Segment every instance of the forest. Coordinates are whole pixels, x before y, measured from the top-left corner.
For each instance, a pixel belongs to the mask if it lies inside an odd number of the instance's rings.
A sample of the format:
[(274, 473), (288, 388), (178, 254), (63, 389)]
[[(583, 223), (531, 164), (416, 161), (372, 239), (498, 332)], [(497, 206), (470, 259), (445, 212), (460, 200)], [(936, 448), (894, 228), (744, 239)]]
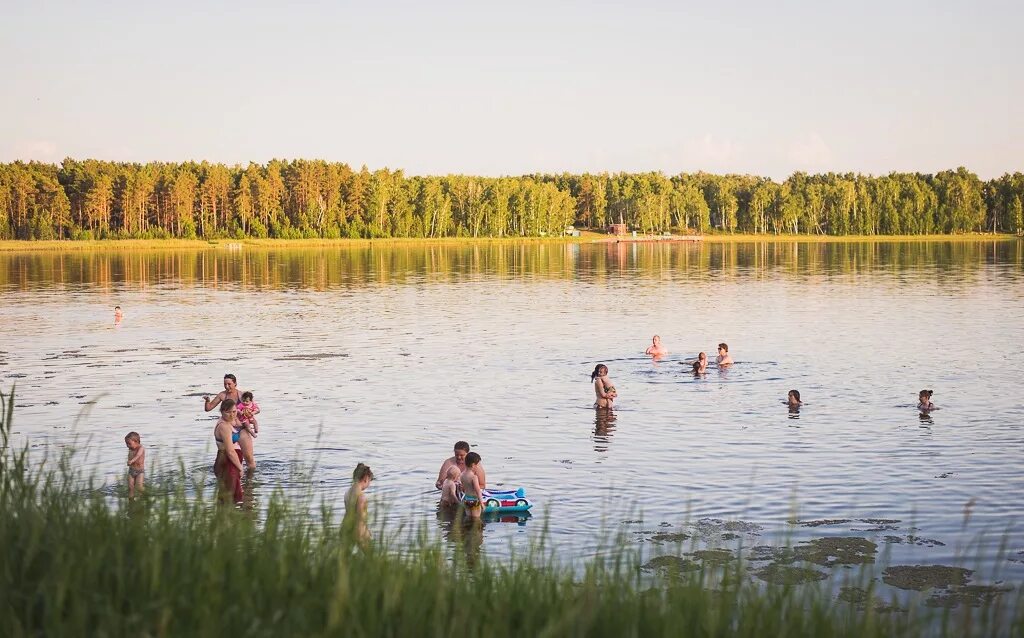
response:
[(0, 239), (239, 238), (531, 237), (561, 235), (567, 227), (603, 229), (610, 223), (622, 223), (641, 233), (675, 232), (826, 235), (905, 235), (979, 232), (1024, 233), (1024, 173), (1016, 172), (986, 182), (963, 167), (934, 174), (896, 173), (880, 176), (845, 173), (808, 174), (798, 171), (780, 183), (761, 176), (690, 173), (669, 176), (662, 173), (534, 174), (515, 177), (409, 176), (401, 170), (355, 170), (346, 164), (315, 160), (276, 160), (244, 166), (209, 163), (129, 163), (68, 159), (59, 164), (20, 162), (0, 164)]

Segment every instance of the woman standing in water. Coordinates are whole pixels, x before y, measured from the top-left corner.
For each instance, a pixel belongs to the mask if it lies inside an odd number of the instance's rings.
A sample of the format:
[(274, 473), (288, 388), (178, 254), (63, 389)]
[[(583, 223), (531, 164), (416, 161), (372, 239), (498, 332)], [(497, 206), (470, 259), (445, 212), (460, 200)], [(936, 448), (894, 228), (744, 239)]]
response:
[(233, 502), (237, 504), (243, 502), (243, 493), (241, 483), (242, 465), (240, 455), (233, 439), (235, 435), (234, 427), (237, 423), (235, 402), (229, 398), (220, 403), (220, 412), (221, 416), (214, 429), (214, 436), (217, 452), (213, 471), (218, 480), (219, 501), (224, 502), (229, 492), (233, 498)]
[[(229, 400), (233, 402), (233, 406), (237, 406), (241, 401), (241, 393), (238, 389), (235, 374), (225, 374), (223, 382), (224, 390), (211, 399), (211, 396), (204, 396), (204, 409), (208, 412), (224, 402)], [(236, 420), (236, 425), (241, 431), (237, 430), (234, 439), (238, 444), (247, 467), (250, 471), (255, 469), (256, 465), (254, 457), (254, 441), (247, 429), (241, 426)]]
[(617, 391), (608, 377), (608, 367), (604, 364), (598, 364), (595, 368), (591, 376), (594, 387), (596, 399), (594, 406), (596, 408), (604, 408), (609, 409), (613, 407), (614, 400), (617, 396)]

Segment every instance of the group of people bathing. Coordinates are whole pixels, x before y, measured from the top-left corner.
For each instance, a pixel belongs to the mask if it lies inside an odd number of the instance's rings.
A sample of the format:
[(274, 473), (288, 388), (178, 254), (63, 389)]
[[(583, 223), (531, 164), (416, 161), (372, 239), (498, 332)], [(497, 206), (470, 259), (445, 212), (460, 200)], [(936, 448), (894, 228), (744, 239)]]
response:
[[(591, 375), (595, 393), (595, 408), (611, 409), (618, 394), (608, 375), (608, 366), (602, 363), (597, 365)], [(726, 369), (734, 364), (727, 342), (718, 343), (716, 363), (720, 369)], [(938, 409), (931, 401), (933, 390), (926, 389), (919, 392), (919, 402), (917, 407), (923, 416)], [(655, 360), (659, 360), (668, 354), (668, 350), (663, 346), (659, 335), (653, 335), (652, 344), (646, 349), (644, 354), (650, 356)], [(695, 360), (689, 363), (695, 376), (705, 375), (708, 364), (706, 352), (700, 352)], [(791, 411), (798, 411), (802, 404), (799, 390), (792, 389), (787, 393), (786, 403)]]
[[(613, 407), (615, 400), (618, 396), (615, 388), (608, 376), (608, 366), (602, 363), (596, 365), (591, 375), (591, 379), (594, 385), (595, 399), (594, 407), (609, 409)], [(644, 354), (650, 356), (655, 360), (659, 360), (668, 354), (667, 349), (663, 346), (659, 335), (653, 335), (652, 344), (646, 350)], [(734, 362), (729, 352), (728, 343), (718, 343), (718, 354), (716, 358), (716, 364), (721, 369), (729, 368)], [(689, 362), (695, 375), (702, 375), (706, 373), (708, 362), (706, 352), (700, 352), (694, 361)], [(796, 393), (796, 400), (799, 405), (799, 392), (791, 391)]]

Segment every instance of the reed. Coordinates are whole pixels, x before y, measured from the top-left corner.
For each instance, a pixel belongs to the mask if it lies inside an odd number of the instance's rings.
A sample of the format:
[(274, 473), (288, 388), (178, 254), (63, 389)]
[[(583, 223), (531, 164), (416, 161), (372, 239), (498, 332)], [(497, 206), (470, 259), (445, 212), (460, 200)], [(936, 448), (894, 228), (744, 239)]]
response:
[[(0, 633), (4, 636), (616, 636), (813, 636), (1020, 635), (1024, 628), (1021, 617), (1001, 626), (975, 619), (966, 624), (922, 613), (879, 613), (836, 603), (823, 588), (758, 586), (750, 581), (742, 564), (652, 578), (640, 574), (634, 552), (621, 548), (577, 567), (556, 563), (541, 544), (524, 556), (498, 562), (431, 542), (422, 534), (399, 534), (400, 544), (378, 539), (364, 549), (347, 540), (327, 507), (311, 519), (307, 503), (296, 504), (276, 494), (259, 516), (213, 505), (212, 494), (185, 497), (184, 489), (156, 491), (131, 504), (112, 505), (108, 496), (86, 487), (73, 469), (74, 454), (39, 463), (10, 444), (14, 397), (0, 395), (4, 403), (0, 424)], [(473, 548), (473, 532), (469, 530), (462, 541)]]

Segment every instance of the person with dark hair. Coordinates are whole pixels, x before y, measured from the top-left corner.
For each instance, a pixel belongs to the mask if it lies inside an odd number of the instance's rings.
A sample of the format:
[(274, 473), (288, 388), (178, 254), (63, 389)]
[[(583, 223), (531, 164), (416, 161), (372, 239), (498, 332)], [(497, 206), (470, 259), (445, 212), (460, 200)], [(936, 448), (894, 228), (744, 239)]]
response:
[(115, 326), (119, 325), (123, 319), (123, 312), (120, 306), (118, 304), (114, 309), (114, 322)]
[(342, 525), (345, 532), (352, 534), (354, 539), (362, 545), (370, 540), (370, 535), (367, 523), (367, 500), (364, 492), (374, 478), (374, 475), (370, 467), (363, 463), (359, 463), (353, 472), (353, 481), (344, 498), (345, 506), (345, 513)]
[(701, 375), (706, 374), (707, 362), (707, 356), (705, 352), (700, 352), (697, 359), (693, 362), (692, 367), (692, 372), (696, 375)]
[[(468, 442), (464, 441), (457, 441), (454, 446), (454, 455), (444, 461), (439, 471), (435, 486), (437, 489), (441, 489), (449, 467), (457, 467), (460, 473), (465, 470), (465, 460), (470, 451), (470, 446)], [(476, 472), (478, 476), (482, 488), (486, 488), (486, 473), (482, 465), (478, 465)]]
[(617, 398), (617, 391), (608, 377), (608, 367), (604, 364), (597, 364), (591, 376), (594, 387), (596, 399), (594, 407), (609, 409), (613, 407), (614, 398)]
[(802, 404), (800, 393), (798, 390), (793, 389), (788, 392), (787, 397), (787, 405), (792, 409), (798, 409)]
[[(207, 395), (203, 397), (205, 411), (209, 412), (226, 400), (231, 400), (236, 409), (243, 403), (242, 392), (238, 389), (236, 375), (228, 373), (224, 375), (223, 384), (225, 389), (212, 398)], [(250, 471), (255, 469), (256, 465), (254, 457), (254, 444), (253, 437), (246, 428), (242, 427), (241, 422), (236, 419), (240, 433), (236, 428), (236, 435), (233, 440), (238, 444), (246, 464)]]
[(470, 518), (480, 518), (483, 508), (483, 497), (482, 492), (483, 488), (474, 469), (481, 461), (480, 455), (474, 452), (470, 452), (465, 459), (465, 464), (466, 468), (460, 477), (460, 480), (464, 494), (463, 499), (463, 503)]
[(926, 389), (919, 392), (919, 402), (918, 407), (919, 411), (926, 414), (931, 411), (939, 409), (930, 401), (934, 391)]
[(732, 365), (734, 362), (729, 352), (729, 348), (727, 344), (723, 342), (718, 344), (718, 355), (716, 358), (716, 362), (719, 367), (726, 367)]
[(219, 493), (218, 500), (223, 503), (230, 494), (236, 504), (243, 502), (243, 492), (241, 484), (242, 463), (239, 451), (233, 438), (237, 423), (235, 402), (231, 399), (225, 399), (220, 404), (220, 417), (214, 429), (214, 438), (217, 449), (217, 453), (214, 465), (214, 473), (219, 480)]

